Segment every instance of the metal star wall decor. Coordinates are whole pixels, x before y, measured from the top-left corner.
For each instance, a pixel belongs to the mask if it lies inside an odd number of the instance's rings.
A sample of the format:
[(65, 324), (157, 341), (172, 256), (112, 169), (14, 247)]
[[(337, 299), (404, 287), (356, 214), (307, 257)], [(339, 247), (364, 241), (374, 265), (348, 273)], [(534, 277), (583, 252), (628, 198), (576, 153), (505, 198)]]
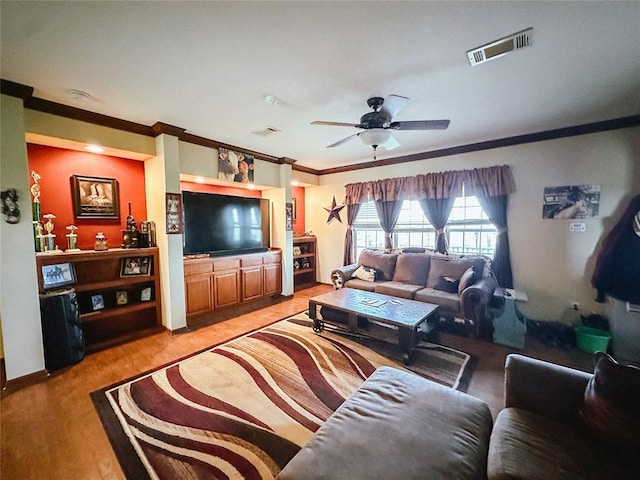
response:
[(325, 211), (329, 213), (327, 220), (327, 224), (331, 223), (332, 219), (337, 219), (341, 224), (342, 222), (340, 216), (340, 212), (346, 205), (337, 205), (336, 201), (335, 196), (333, 196), (332, 203), (330, 207), (323, 207)]

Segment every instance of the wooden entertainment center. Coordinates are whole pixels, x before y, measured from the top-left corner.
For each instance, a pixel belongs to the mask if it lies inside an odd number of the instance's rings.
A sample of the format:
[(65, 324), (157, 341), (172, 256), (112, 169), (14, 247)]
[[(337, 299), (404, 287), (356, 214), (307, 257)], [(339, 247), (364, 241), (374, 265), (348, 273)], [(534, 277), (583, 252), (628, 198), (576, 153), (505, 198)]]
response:
[(212, 313), (216, 313), (227, 307), (243, 305), (247, 302), (256, 302), (281, 294), (282, 288), (282, 255), (280, 249), (271, 249), (266, 252), (260, 253), (218, 257), (202, 256), (184, 259), (185, 296), (187, 320)]
[(42, 266), (71, 264), (75, 273), (76, 281), (66, 287), (75, 289), (85, 343), (87, 350), (94, 350), (140, 336), (145, 331), (162, 325), (159, 265), (157, 247), (130, 249), (115, 248), (104, 251), (92, 251), (37, 253), (36, 258), (40, 295), (56, 289), (46, 289)]

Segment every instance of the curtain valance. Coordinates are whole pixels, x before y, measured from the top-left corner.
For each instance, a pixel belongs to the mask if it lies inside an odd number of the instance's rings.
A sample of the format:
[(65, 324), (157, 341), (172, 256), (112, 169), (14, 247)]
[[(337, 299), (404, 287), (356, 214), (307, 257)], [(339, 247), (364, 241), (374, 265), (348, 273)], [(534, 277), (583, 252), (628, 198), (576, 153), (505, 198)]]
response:
[(509, 165), (498, 166), (468, 170), (437, 172), (418, 175), (414, 177), (401, 177), (372, 181), (356, 183), (346, 185), (345, 204), (349, 205), (354, 204), (364, 203), (370, 200), (383, 201), (438, 199), (462, 196), (462, 186), (465, 185), (465, 194), (470, 195), (498, 196), (512, 194), (515, 190), (515, 182)]

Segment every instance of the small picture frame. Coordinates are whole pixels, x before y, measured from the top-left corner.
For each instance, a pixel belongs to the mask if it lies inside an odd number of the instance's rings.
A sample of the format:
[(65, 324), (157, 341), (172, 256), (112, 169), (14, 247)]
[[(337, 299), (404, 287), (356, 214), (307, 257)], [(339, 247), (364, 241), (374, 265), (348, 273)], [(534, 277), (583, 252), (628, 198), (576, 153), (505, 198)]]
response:
[(91, 295), (91, 298), (93, 311), (101, 310), (105, 308), (104, 299), (102, 294)]
[(76, 283), (76, 273), (73, 264), (69, 262), (42, 266), (42, 283), (44, 289), (48, 289), (71, 285)]
[(126, 305), (128, 302), (128, 292), (126, 291), (117, 291), (116, 294), (116, 304), (119, 305)]
[(126, 257), (122, 259), (121, 264), (121, 277), (136, 276), (149, 276), (151, 273), (151, 256), (143, 256), (141, 257)]
[(140, 299), (140, 301), (145, 302), (150, 301), (151, 299), (152, 288), (150, 287), (146, 287), (141, 290)]
[(293, 255), (301, 255), (302, 251), (300, 246), (293, 246)]

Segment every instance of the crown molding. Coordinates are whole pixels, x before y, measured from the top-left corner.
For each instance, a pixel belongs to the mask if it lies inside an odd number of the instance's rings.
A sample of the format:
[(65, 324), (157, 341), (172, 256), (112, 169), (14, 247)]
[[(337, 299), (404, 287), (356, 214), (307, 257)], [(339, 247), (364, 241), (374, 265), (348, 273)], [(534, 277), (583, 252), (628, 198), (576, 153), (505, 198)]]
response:
[(410, 162), (455, 155), (485, 150), (538, 142), (639, 126), (640, 122), (640, 115), (636, 115), (585, 124), (480, 142), (402, 156), (338, 167), (318, 170), (297, 164), (295, 159), (284, 157), (276, 157), (188, 133), (185, 129), (160, 122), (148, 126), (42, 99), (33, 96), (34, 88), (4, 79), (0, 79), (0, 93), (23, 99), (26, 108), (138, 134), (155, 137), (163, 133), (173, 135), (185, 142), (212, 148), (225, 148), (255, 156), (254, 158), (278, 164), (291, 164), (293, 170), (313, 174), (318, 176)]

